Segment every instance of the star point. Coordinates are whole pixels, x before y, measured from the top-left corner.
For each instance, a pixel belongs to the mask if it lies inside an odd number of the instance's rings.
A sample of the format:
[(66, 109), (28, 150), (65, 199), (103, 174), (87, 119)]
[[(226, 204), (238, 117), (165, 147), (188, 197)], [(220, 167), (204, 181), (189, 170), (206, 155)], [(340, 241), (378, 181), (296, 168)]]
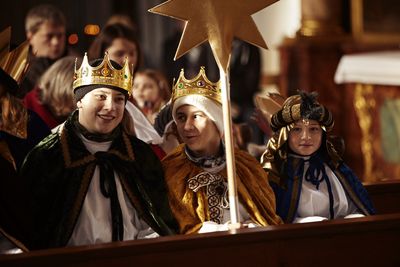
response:
[(185, 20), (186, 24), (175, 56), (175, 59), (183, 55), (193, 48), (206, 41), (209, 42), (215, 58), (218, 65), (225, 70), (228, 68), (231, 51), (232, 42), (235, 37), (252, 44), (267, 49), (267, 46), (254, 21), (251, 15), (272, 4), (280, 0), (253, 0), (249, 1), (237, 0), (169, 0), (149, 10), (149, 12), (171, 17), (181, 20)]

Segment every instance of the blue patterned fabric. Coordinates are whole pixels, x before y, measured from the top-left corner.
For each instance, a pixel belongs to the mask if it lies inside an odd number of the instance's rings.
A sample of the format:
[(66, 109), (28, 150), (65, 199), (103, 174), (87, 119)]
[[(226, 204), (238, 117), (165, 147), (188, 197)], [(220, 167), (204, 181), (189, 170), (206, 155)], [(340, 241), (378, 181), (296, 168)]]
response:
[[(282, 177), (278, 184), (270, 180), (270, 184), (274, 191), (276, 198), (276, 210), (278, 215), (287, 223), (292, 223), (296, 215), (300, 198), (303, 179), (296, 171), (303, 162), (301, 159), (294, 158), (296, 159), (288, 158), (288, 176), (282, 180)], [(358, 201), (354, 201), (354, 203), (360, 211), (365, 210), (369, 213), (364, 215), (371, 215), (375, 214), (375, 210), (366, 190), (360, 181), (350, 168), (342, 162), (337, 169), (333, 171), (337, 177), (340, 175), (344, 177), (351, 188), (351, 192), (347, 192), (345, 187), (346, 194), (353, 193)], [(361, 203), (362, 207), (358, 206), (357, 202)]]

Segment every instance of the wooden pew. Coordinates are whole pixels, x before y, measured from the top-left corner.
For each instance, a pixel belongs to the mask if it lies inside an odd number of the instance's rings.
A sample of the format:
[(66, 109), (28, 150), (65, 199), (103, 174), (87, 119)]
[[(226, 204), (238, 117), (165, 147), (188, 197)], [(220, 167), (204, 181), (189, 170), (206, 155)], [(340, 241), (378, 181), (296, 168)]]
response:
[(365, 188), (366, 188), (378, 214), (400, 213), (400, 180), (392, 180), (390, 181), (385, 181), (369, 183), (364, 183)]
[(242, 229), (238, 230), (234, 233), (224, 232), (183, 236), (162, 237), (157, 239), (118, 242), (98, 245), (44, 250), (15, 255), (6, 255), (0, 256), (0, 266), (54, 266), (58, 267), (73, 266), (77, 267), (90, 266), (188, 266), (192, 267), (217, 266), (325, 266), (400, 266), (400, 214), (389, 214), (365, 217), (365, 218), (335, 220), (315, 223), (273, 226), (264, 228)]

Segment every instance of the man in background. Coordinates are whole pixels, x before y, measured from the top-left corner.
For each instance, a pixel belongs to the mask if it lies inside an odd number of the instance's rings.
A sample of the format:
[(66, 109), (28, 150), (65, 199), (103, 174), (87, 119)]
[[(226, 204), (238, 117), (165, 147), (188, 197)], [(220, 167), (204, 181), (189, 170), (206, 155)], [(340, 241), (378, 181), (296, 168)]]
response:
[(30, 63), (30, 68), (22, 84), (19, 97), (23, 97), (28, 92), (33, 89), (36, 84), (39, 77), (58, 59), (66, 54), (66, 20), (64, 15), (60, 9), (52, 5), (45, 4), (43, 5), (39, 5), (31, 9), (26, 16), (25, 25), (26, 36), (31, 46)]

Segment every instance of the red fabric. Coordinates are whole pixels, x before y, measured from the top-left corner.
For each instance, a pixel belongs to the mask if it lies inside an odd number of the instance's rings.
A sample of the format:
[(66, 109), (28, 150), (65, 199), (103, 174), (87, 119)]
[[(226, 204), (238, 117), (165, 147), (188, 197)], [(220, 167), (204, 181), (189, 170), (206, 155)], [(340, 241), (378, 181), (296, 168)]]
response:
[(38, 114), (42, 120), (46, 123), (49, 128), (51, 129), (55, 127), (60, 124), (53, 116), (46, 106), (40, 104), (39, 99), (39, 89), (40, 88), (36, 87), (35, 88), (25, 95), (24, 100), (23, 98), (23, 103), (26, 108), (31, 110)]
[(158, 145), (150, 144), (152, 149), (153, 149), (153, 151), (157, 156), (161, 161), (166, 155), (166, 154), (163, 149), (159, 146)]

